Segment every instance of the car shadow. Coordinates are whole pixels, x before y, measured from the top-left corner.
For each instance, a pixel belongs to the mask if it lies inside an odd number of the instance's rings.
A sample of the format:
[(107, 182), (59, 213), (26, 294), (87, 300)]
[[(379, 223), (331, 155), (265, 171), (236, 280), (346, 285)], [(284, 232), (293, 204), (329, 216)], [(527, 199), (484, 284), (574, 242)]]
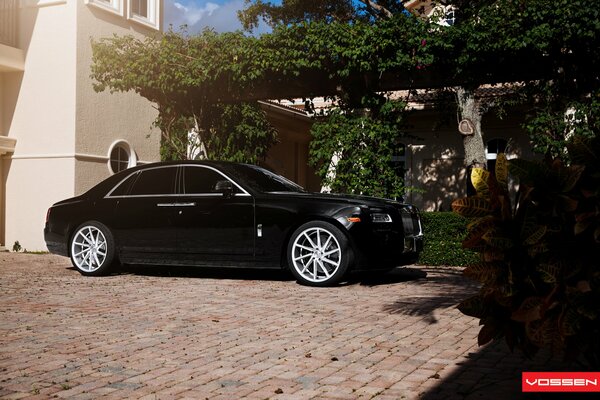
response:
[(386, 285), (419, 280), (427, 278), (427, 272), (417, 268), (407, 267), (398, 267), (388, 271), (363, 271), (351, 273), (343, 284), (347, 285), (360, 284), (358, 285), (373, 287), (381, 285)]
[(134, 275), (158, 277), (178, 277), (205, 279), (255, 280), (274, 281), (292, 281), (294, 278), (289, 271), (281, 269), (264, 269), (242, 268), (204, 267), (176, 266), (160, 266), (138, 265), (123, 265), (112, 275)]
[[(175, 277), (205, 279), (254, 280), (275, 281), (295, 281), (295, 277), (286, 269), (231, 268), (221, 267), (166, 266), (156, 265), (128, 264), (119, 266), (110, 276), (129, 275), (160, 277)], [(350, 273), (347, 279), (337, 286), (359, 285), (372, 287), (380, 285), (387, 285), (422, 280), (427, 278), (427, 273), (421, 269), (406, 267), (399, 267), (389, 271), (365, 271)], [(67, 270), (78, 271), (75, 267), (69, 266)]]

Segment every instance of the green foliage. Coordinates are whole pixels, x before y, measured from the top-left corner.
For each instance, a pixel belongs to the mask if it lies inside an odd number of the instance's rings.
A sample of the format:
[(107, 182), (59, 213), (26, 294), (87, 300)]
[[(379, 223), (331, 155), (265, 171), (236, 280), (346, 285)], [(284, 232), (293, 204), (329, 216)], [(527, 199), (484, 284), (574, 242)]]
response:
[(19, 252), (23, 249), (19, 241), (15, 241), (12, 247), (12, 251), (15, 252)]
[(439, 265), (462, 266), (474, 263), (478, 260), (477, 254), (470, 250), (462, 248), (461, 243), (465, 238), (468, 219), (451, 212), (425, 212), (421, 214), (423, 227), (426, 238), (423, 251), (419, 258), (419, 263), (426, 265)]
[(256, 164), (265, 158), (268, 150), (277, 140), (277, 132), (267, 121), (263, 110), (256, 104), (240, 103), (242, 104), (228, 104), (216, 105), (209, 108), (209, 113), (205, 120), (210, 121), (210, 125), (205, 128), (209, 133), (205, 142), (207, 158), (213, 160), (223, 160)]
[[(389, 122), (377, 115), (386, 103), (373, 104), (370, 100), (397, 81), (415, 88), (417, 83), (436, 86), (461, 86), (472, 89), (484, 83), (523, 82), (516, 97), (534, 105), (527, 124), (536, 150), (569, 160), (570, 155), (564, 151), (570, 136), (590, 137), (598, 129), (600, 75), (600, 1), (546, 0), (517, 1), (503, 0), (450, 1), (460, 7), (457, 23), (451, 27), (439, 27), (434, 22), (403, 12), (403, 2), (383, 0), (357, 1), (333, 0), (314, 2), (287, 0), (277, 4), (266, 1), (249, 1), (240, 16), (246, 27), (251, 29), (261, 17), (273, 26), (273, 32), (256, 37), (239, 32), (216, 33), (209, 29), (196, 36), (167, 32), (160, 37), (141, 40), (130, 36), (108, 38), (93, 43), (92, 77), (96, 80), (95, 90), (134, 91), (157, 104), (162, 115), (157, 123), (162, 128), (194, 119), (194, 125), (206, 126), (213, 105), (275, 97), (329, 95), (337, 98), (346, 117), (333, 116), (329, 126), (315, 128), (317, 140), (321, 131), (335, 136), (331, 142), (358, 144), (362, 135), (390, 135), (373, 142), (384, 147), (395, 140), (397, 133), (389, 129)], [(354, 191), (394, 193), (399, 185), (384, 183), (385, 189), (367, 187)], [(380, 168), (369, 166), (373, 154), (362, 156), (367, 166), (361, 171), (379, 174)], [(177, 141), (186, 139), (176, 128), (168, 137)], [(349, 117), (355, 110), (366, 110), (365, 119)], [(337, 123), (351, 129), (352, 135), (332, 128)], [(563, 121), (568, 108), (576, 110), (571, 121)], [(316, 156), (322, 164), (327, 158), (325, 151), (318, 150)], [(211, 141), (229, 148), (232, 144), (222, 138)], [(362, 121), (368, 128), (364, 133), (355, 128)], [(200, 134), (208, 141), (213, 130), (208, 129)], [(166, 157), (172, 157), (176, 151), (167, 148)], [(252, 140), (264, 136), (251, 134)], [(386, 182), (393, 177), (384, 175)], [(339, 149), (330, 148), (331, 154)]]
[(380, 109), (379, 118), (375, 118), (372, 113), (350, 114), (339, 109), (333, 110), (327, 118), (314, 124), (311, 131), (313, 138), (310, 144), (309, 161), (315, 168), (324, 186), (329, 187), (332, 192), (338, 192), (368, 195), (389, 198), (401, 197), (405, 189), (403, 180), (404, 170), (397, 170), (391, 157), (398, 154), (398, 144), (402, 136), (398, 124), (401, 124), (405, 104), (401, 102), (386, 101)]
[[(264, 159), (268, 150), (277, 140), (277, 133), (267, 120), (264, 112), (257, 103), (236, 103), (232, 104), (210, 104), (205, 107), (202, 119), (183, 116), (166, 107), (162, 109), (155, 123), (161, 130), (162, 134), (161, 153), (161, 160), (170, 160), (187, 159), (191, 153), (197, 154), (196, 158), (250, 163), (255, 164)], [(189, 135), (192, 130), (196, 133), (197, 137)]]
[[(462, 312), (480, 319), (482, 327), (478, 340), (480, 345), (504, 336), (510, 348), (518, 347), (529, 355), (544, 347), (563, 352), (570, 361), (581, 357), (593, 368), (600, 366), (600, 348), (598, 340), (600, 333), (600, 182), (600, 138), (588, 139), (577, 138), (569, 145), (569, 152), (575, 163), (568, 165), (557, 158), (536, 162), (521, 160), (510, 160), (510, 172), (520, 180), (520, 186), (516, 204), (511, 204), (506, 185), (495, 177), (506, 177), (507, 168), (503, 155), (499, 155), (495, 174), (472, 173), (472, 178), (479, 191), (473, 198), (455, 200), (453, 210), (461, 215), (475, 215), (473, 209), (478, 201), (485, 201), (489, 206), (488, 212), (480, 214), (468, 227), (468, 234), (462, 245), (480, 253), (480, 261), (467, 267), (463, 273), (483, 284), (479, 294), (462, 302), (459, 307)], [(477, 198), (477, 202), (465, 201)]]
[[(188, 132), (194, 128), (199, 133), (208, 158), (255, 163), (264, 158), (269, 147), (276, 142), (276, 133), (257, 104), (243, 103), (230, 103), (231, 97), (243, 90), (251, 90), (250, 82), (264, 72), (255, 61), (256, 38), (244, 36), (241, 32), (218, 34), (211, 30), (206, 30), (197, 36), (187, 36), (169, 31), (158, 40), (154, 38), (138, 39), (132, 36), (114, 37), (93, 42), (93, 57), (92, 76), (96, 79), (95, 90), (127, 91), (132, 90), (158, 104), (159, 114), (155, 124), (162, 131), (161, 160), (186, 159), (189, 142)], [(220, 97), (227, 93), (228, 103), (223, 103)]]
[(258, 0), (254, 1), (246, 0), (246, 8), (237, 14), (245, 30), (251, 30), (257, 27), (260, 19), (264, 20), (269, 26), (287, 25), (293, 23), (298, 23), (309, 20), (325, 20), (348, 21), (354, 19), (355, 11), (351, 1), (347, 0), (313, 1), (308, 2), (305, 0), (285, 0), (279, 4), (275, 4)]

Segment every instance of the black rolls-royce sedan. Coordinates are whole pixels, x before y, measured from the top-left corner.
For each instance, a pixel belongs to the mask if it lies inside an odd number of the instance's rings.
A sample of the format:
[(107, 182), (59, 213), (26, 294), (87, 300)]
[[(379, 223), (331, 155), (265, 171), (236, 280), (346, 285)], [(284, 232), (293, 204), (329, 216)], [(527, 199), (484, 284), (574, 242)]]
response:
[(130, 264), (190, 265), (228, 267), (289, 268), (300, 283), (316, 286), (332, 285), (339, 282), (349, 270), (380, 270), (414, 262), (422, 248), (423, 237), (419, 212), (415, 207), (390, 200), (360, 196), (311, 193), (283, 177), (253, 165), (219, 162), (182, 161), (149, 164), (128, 169), (108, 178), (80, 196), (58, 202), (48, 210), (44, 233), (49, 252), (70, 257), (74, 266), (84, 275), (106, 275), (117, 263)]

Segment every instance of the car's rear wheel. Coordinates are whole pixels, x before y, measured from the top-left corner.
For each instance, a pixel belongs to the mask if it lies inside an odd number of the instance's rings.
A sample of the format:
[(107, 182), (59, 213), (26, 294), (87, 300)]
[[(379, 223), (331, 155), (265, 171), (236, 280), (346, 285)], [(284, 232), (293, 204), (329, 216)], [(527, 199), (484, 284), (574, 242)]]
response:
[(338, 228), (329, 223), (321, 221), (313, 221), (300, 226), (292, 235), (288, 247), (288, 264), (291, 271), (300, 283), (313, 286), (328, 286), (336, 284), (345, 276), (352, 259), (352, 252), (346, 237)]
[(114, 239), (109, 229), (104, 225), (95, 221), (89, 221), (79, 226), (76, 230), (71, 239), (70, 246), (70, 253), (71, 261), (78, 271), (84, 275), (99, 276), (108, 274), (113, 263), (115, 251)]

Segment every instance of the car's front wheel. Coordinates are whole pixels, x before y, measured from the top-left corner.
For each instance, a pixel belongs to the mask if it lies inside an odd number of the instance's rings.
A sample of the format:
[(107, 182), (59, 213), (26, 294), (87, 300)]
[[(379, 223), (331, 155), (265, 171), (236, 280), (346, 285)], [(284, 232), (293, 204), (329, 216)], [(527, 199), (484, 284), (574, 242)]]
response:
[(313, 286), (329, 286), (338, 283), (345, 275), (351, 263), (352, 257), (352, 251), (346, 237), (338, 228), (331, 224), (323, 221), (313, 221), (300, 226), (292, 235), (288, 245), (288, 264), (291, 271), (300, 283)]
[(109, 229), (104, 225), (95, 221), (89, 221), (79, 226), (76, 230), (71, 239), (70, 246), (70, 256), (73, 264), (82, 275), (99, 276), (108, 274), (113, 262), (115, 251), (115, 246), (113, 237)]

